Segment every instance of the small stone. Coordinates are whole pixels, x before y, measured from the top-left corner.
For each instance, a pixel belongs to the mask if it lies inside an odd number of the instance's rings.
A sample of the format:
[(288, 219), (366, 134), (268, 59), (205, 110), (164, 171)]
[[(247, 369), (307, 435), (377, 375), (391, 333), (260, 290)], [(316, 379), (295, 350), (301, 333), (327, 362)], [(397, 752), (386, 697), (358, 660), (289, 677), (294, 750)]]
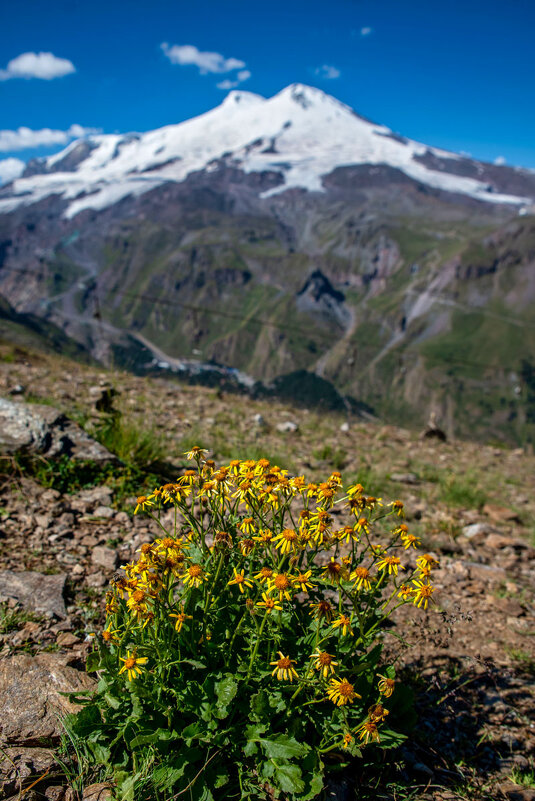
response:
[(112, 797), (111, 789), (109, 784), (102, 783), (98, 783), (87, 786), (83, 791), (82, 801), (111, 801)]
[(69, 632), (61, 632), (57, 637), (56, 641), (59, 646), (67, 648), (80, 643), (80, 639), (73, 634)]
[(493, 549), (501, 549), (509, 547), (522, 549), (526, 549), (530, 546), (523, 542), (497, 533), (492, 533), (486, 538), (485, 543), (486, 546)]
[(52, 515), (48, 514), (35, 514), (35, 519), (36, 525), (40, 527), (45, 530), (51, 526), (53, 520)]
[(419, 480), (417, 476), (413, 473), (394, 473), (390, 475), (390, 480), (397, 483), (402, 483), (410, 485), (414, 485), (419, 484)]
[(58, 491), (50, 488), (46, 490), (41, 494), (40, 499), (41, 502), (47, 504), (53, 503), (61, 498), (61, 493)]
[(85, 584), (90, 587), (96, 588), (100, 588), (104, 587), (107, 583), (107, 579), (102, 572), (99, 572), (88, 575), (85, 580)]
[(501, 506), (490, 504), (485, 504), (483, 507), (482, 512), (495, 522), (513, 522), (520, 523), (522, 522), (517, 513), (510, 509)]
[(341, 424), (339, 429), (341, 433), (348, 433), (350, 430), (350, 426), (348, 422), (346, 421)]
[(114, 550), (106, 546), (95, 546), (91, 555), (91, 559), (94, 564), (101, 566), (108, 570), (115, 570), (118, 560), (117, 552)]
[(293, 421), (288, 420), (277, 424), (276, 426), (276, 430), (281, 433), (293, 433), (298, 432), (299, 428), (298, 424)]
[(101, 505), (94, 509), (93, 516), (98, 517), (106, 519), (110, 519), (114, 517), (115, 512), (112, 508), (108, 506)]
[(462, 531), (463, 536), (472, 541), (476, 544), (482, 542), (490, 534), (496, 532), (496, 529), (487, 523), (479, 522), (468, 525), (463, 528)]
[(83, 566), (79, 564), (75, 564), (72, 568), (71, 571), (71, 575), (74, 576), (78, 576), (76, 577), (82, 576), (85, 572)]

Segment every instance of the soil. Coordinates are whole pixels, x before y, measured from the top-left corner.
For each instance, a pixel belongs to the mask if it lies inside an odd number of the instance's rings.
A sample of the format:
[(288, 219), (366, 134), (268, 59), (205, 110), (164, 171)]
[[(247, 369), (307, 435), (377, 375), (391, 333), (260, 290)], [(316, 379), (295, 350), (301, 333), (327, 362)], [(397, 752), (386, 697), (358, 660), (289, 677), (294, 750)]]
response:
[[(216, 461), (265, 456), (297, 473), (317, 478), (339, 468), (346, 482), (358, 479), (375, 495), (404, 499), (410, 529), (422, 537), (426, 549), (441, 561), (435, 574), (436, 604), (425, 611), (404, 607), (397, 612), (395, 631), (403, 631), (406, 643), (387, 635), (384, 643), (388, 656), (396, 660), (402, 680), (414, 690), (418, 724), (387, 770), (372, 776), (352, 772), (332, 790), (336, 797), (378, 799), (535, 799), (535, 568), (535, 501), (534, 492), (535, 460), (527, 448), (512, 450), (476, 443), (421, 438), (421, 432), (403, 430), (374, 421), (345, 418), (166, 381), (105, 372), (50, 356), (4, 351), (0, 367), (0, 395), (50, 403), (90, 425), (99, 418), (94, 406), (110, 383), (118, 393), (114, 401), (124, 420), (158, 439), (165, 455), (156, 468), (176, 475), (184, 464), (183, 452), (194, 442), (210, 448)], [(103, 622), (103, 595), (116, 567), (130, 560), (138, 547), (156, 534), (152, 522), (132, 514), (135, 497), (122, 497), (105, 483), (68, 493), (45, 487), (12, 460), (4, 460), (0, 488), (0, 571), (65, 574), (65, 617), (31, 613), (13, 599), (4, 604), (0, 624), (0, 661), (20, 652), (33, 655), (43, 652), (59, 654), (65, 665), (81, 670), (92, 642), (89, 634)], [(23, 794), (25, 798), (67, 799), (65, 783), (53, 769), (42, 782)], [(13, 787), (12, 764), (27, 756), (25, 744), (20, 744), (18, 757), (12, 747), (1, 765), (5, 787)], [(16, 790), (28, 788), (41, 774), (27, 767)], [(284, 421), (296, 422), (297, 430), (279, 426)]]

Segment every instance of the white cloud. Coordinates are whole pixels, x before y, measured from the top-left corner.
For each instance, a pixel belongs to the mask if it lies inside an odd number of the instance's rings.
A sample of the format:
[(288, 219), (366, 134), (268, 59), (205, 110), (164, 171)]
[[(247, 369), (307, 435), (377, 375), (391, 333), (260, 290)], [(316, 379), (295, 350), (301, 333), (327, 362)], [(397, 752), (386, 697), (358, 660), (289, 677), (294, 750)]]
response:
[(21, 175), (26, 165), (24, 161), (15, 158), (0, 159), (0, 184), (8, 183)]
[(222, 90), (229, 90), (237, 87), (238, 85), (238, 81), (233, 81), (229, 79), (225, 79), (217, 84), (217, 88), (221, 89)]
[(165, 42), (160, 45), (162, 50), (171, 63), (183, 66), (193, 65), (197, 67), (201, 74), (214, 73), (218, 74), (230, 72), (234, 70), (243, 68), (247, 65), (242, 60), (234, 58), (225, 58), (222, 54), (215, 52), (201, 51), (193, 45), (176, 45), (170, 46)]
[(69, 141), (86, 135), (98, 133), (98, 129), (85, 128), (77, 124), (72, 124), (68, 130), (56, 130), (48, 128), (35, 130), (25, 127), (21, 127), (15, 130), (0, 130), (0, 152), (8, 152), (44, 146), (59, 145), (66, 145)]
[(362, 27), (360, 30), (360, 35), (363, 37), (369, 36), (372, 32), (372, 28), (370, 27)]
[(228, 90), (236, 88), (239, 84), (247, 80), (251, 77), (251, 72), (248, 70), (242, 70), (236, 74), (236, 80), (226, 79), (222, 81), (217, 84), (217, 88), (224, 90)]
[(494, 164), (498, 166), (504, 166), (506, 163), (506, 158), (503, 156), (499, 156), (494, 159)]
[(325, 64), (315, 69), (315, 74), (324, 79), (330, 80), (339, 78), (342, 72), (337, 68), (331, 65)]
[(16, 78), (28, 79), (35, 78), (46, 80), (50, 80), (70, 74), (76, 71), (74, 66), (70, 60), (56, 57), (55, 55), (49, 52), (27, 52), (20, 55), (8, 62), (7, 68), (0, 70), (0, 81), (4, 81)]

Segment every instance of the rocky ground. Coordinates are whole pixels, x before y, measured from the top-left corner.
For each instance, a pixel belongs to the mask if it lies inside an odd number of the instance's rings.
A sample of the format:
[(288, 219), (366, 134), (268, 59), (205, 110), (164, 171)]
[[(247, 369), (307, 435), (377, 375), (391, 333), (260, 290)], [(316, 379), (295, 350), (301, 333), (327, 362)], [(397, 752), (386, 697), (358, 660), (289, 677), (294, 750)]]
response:
[[(386, 644), (415, 693), (418, 722), (413, 736), (397, 756), (397, 768), (377, 778), (378, 785), (352, 774), (335, 792), (341, 797), (408, 799), (535, 799), (535, 588), (535, 458), (526, 451), (430, 438), (371, 421), (353, 420), (168, 382), (100, 371), (56, 358), (0, 347), (0, 396), (20, 404), (30, 401), (53, 406), (94, 430), (100, 416), (96, 408), (110, 382), (118, 393), (113, 401), (129, 433), (146, 438), (147, 448), (160, 457), (152, 472), (180, 471), (187, 446), (197, 443), (210, 448), (216, 460), (266, 457), (314, 479), (340, 468), (346, 481), (360, 480), (372, 493), (405, 500), (411, 529), (423, 539), (426, 549), (440, 559), (435, 607), (424, 614), (412, 608), (399, 610), (399, 619), (411, 648), (401, 647), (393, 637)], [(65, 800), (73, 797), (54, 752), (61, 730), (59, 716), (70, 707), (60, 691), (90, 687), (92, 680), (84, 671), (84, 659), (92, 644), (89, 634), (102, 624), (103, 594), (115, 570), (154, 534), (151, 522), (133, 514), (134, 487), (112, 481), (108, 472), (93, 486), (77, 486), (72, 468), (62, 488), (48, 470), (30, 471), (13, 454), (3, 458), (0, 493), (0, 677), (0, 793), (9, 798)], [(97, 785), (85, 789), (83, 798), (103, 801), (108, 790)], [(120, 446), (135, 457), (135, 449), (125, 434)]]

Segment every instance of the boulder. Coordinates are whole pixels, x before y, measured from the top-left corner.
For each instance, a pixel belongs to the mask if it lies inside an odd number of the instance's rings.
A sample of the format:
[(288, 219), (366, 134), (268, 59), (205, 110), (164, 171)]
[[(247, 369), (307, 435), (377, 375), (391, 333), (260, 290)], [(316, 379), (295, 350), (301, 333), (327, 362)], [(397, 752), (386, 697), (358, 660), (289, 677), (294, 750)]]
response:
[(36, 778), (46, 773), (55, 763), (54, 756), (50, 750), (42, 748), (19, 748), (7, 748), (0, 752), (0, 789), (5, 793), (4, 797), (22, 792), (24, 795), (24, 788), (31, 784)]
[(117, 458), (103, 446), (88, 435), (83, 429), (54, 407), (42, 404), (29, 404), (0, 398), (0, 451), (11, 453), (22, 451), (33, 455), (43, 455), (50, 458), (66, 455), (76, 460), (85, 460), (100, 463), (117, 462)]
[(19, 603), (25, 608), (48, 617), (66, 618), (66, 612), (63, 594), (66, 580), (66, 575), (62, 573), (51, 575), (45, 575), (34, 572), (17, 572), (9, 571), (0, 571), (0, 599), (11, 599)]
[(89, 690), (96, 684), (91, 677), (65, 664), (65, 656), (55, 653), (41, 653), (34, 657), (21, 653), (10, 657), (0, 660), (0, 739), (10, 744), (29, 746), (58, 740), (63, 730), (61, 720), (65, 715), (76, 711), (77, 707), (60, 693)]

